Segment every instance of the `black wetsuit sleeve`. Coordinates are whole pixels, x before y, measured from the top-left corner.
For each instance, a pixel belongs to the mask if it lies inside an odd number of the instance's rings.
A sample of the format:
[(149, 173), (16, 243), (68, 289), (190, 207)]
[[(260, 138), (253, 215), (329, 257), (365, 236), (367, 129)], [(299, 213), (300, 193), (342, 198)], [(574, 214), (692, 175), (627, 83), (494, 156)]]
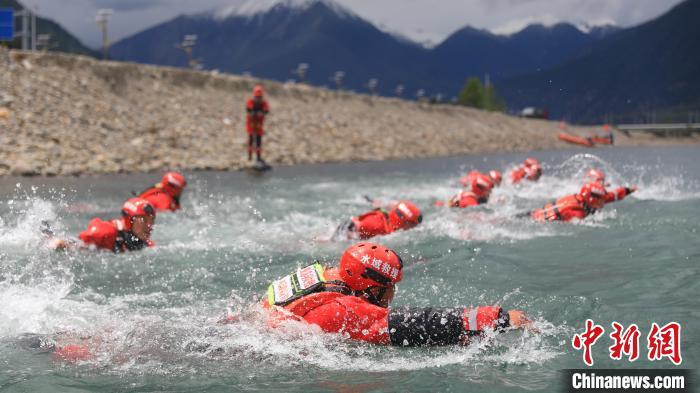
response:
[(464, 328), (463, 319), (464, 309), (460, 308), (400, 308), (391, 310), (388, 319), (388, 329), (392, 345), (403, 346), (428, 346), (451, 345), (459, 344), (464, 334)]

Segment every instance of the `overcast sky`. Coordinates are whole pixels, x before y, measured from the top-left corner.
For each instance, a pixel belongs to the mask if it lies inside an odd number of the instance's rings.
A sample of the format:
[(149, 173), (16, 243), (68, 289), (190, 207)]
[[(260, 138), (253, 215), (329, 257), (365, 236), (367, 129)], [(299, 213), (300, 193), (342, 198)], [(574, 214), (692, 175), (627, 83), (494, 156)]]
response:
[[(665, 12), (683, 0), (335, 0), (341, 4), (385, 30), (401, 34), (417, 41), (438, 43), (452, 32), (466, 25), (502, 33), (517, 31), (529, 23), (540, 22), (547, 24), (564, 21), (580, 24), (592, 24), (611, 23), (626, 27), (644, 22)], [(115, 41), (181, 14), (198, 13), (221, 8), (244, 0), (20, 0), (24, 4), (38, 6), (40, 15), (54, 19), (91, 47), (98, 47), (100, 39), (99, 32), (93, 18), (99, 8), (115, 9), (109, 26), (110, 37)]]

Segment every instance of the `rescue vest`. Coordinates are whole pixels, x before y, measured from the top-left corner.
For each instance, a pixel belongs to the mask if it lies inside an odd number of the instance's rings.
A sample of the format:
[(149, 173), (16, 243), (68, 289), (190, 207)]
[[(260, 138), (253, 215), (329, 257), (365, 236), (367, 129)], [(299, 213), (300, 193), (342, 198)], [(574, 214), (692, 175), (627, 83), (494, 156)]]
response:
[[(391, 226), (389, 213), (380, 208), (378, 208), (362, 215), (351, 218), (353, 225), (351, 229), (358, 234), (361, 239), (365, 239), (380, 235), (388, 234), (396, 230)], [(370, 218), (380, 218), (381, 222), (374, 221)]]
[(451, 198), (448, 205), (451, 207), (455, 207), (462, 208), (475, 205), (469, 200), (472, 199), (476, 202), (476, 205), (486, 203), (488, 200), (488, 198), (480, 197), (475, 193), (471, 191), (463, 191)]
[(543, 208), (537, 209), (532, 212), (532, 218), (539, 221), (569, 221), (572, 217), (571, 212), (578, 210), (583, 212), (585, 217), (597, 211), (579, 199), (576, 194), (563, 197), (559, 199), (555, 202), (546, 204)]
[(130, 231), (125, 230), (123, 221), (120, 219), (115, 219), (110, 222), (117, 228), (117, 233), (112, 251), (117, 252), (140, 250), (144, 248), (152, 246), (153, 242), (149, 240), (144, 241), (136, 236)]
[(159, 194), (164, 194), (171, 198), (175, 203), (175, 209), (178, 209), (180, 206), (180, 198), (169, 194), (161, 187), (154, 186), (145, 190), (138, 195), (138, 197), (145, 199), (151, 196)]
[(313, 264), (299, 269), (271, 283), (267, 292), (267, 302), (269, 306), (276, 306), (283, 307), (292, 305), (294, 302), (312, 294), (323, 293), (330, 293), (343, 296), (348, 295), (353, 295), (354, 293), (345, 283), (339, 280), (327, 280), (324, 276), (324, 268), (320, 263), (316, 262)]

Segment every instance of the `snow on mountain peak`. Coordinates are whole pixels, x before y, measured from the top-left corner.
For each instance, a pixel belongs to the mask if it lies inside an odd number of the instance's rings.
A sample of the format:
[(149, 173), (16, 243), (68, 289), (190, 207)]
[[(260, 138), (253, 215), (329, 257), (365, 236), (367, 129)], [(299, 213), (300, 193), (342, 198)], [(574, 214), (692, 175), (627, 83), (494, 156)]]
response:
[(278, 8), (288, 9), (292, 11), (303, 12), (316, 4), (321, 3), (333, 11), (339, 16), (343, 18), (355, 18), (356, 16), (353, 12), (343, 7), (332, 0), (243, 0), (231, 5), (214, 11), (213, 15), (215, 19), (220, 20), (232, 17), (251, 17), (268, 12), (273, 9)]

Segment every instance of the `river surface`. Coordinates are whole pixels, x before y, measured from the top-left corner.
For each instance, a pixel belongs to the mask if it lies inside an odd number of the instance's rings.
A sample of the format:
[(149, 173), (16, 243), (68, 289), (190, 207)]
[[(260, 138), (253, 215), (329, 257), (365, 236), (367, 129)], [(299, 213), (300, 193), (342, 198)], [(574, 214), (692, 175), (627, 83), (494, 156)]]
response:
[[(58, 234), (75, 237), (92, 217), (114, 218), (124, 198), (158, 180), (159, 174), (116, 175), (81, 178), (0, 178), (0, 392), (292, 391), (471, 391), (475, 392), (552, 391), (560, 389), (559, 369), (583, 368), (582, 353), (571, 348), (572, 335), (581, 332), (589, 317), (607, 330), (593, 350), (596, 368), (671, 368), (670, 360), (647, 361), (646, 336), (652, 323), (680, 322), (682, 329), (682, 368), (697, 369), (700, 364), (700, 150), (692, 147), (623, 148), (532, 153), (543, 163), (544, 175), (540, 182), (498, 188), (487, 205), (469, 210), (454, 211), (433, 207), (434, 200), (447, 198), (459, 190), (457, 179), (471, 169), (509, 169), (527, 156), (520, 154), (500, 154), (405, 161), (315, 165), (281, 168), (259, 175), (246, 172), (189, 172), (182, 212), (158, 215), (153, 249), (117, 255), (107, 252), (83, 251), (64, 253), (49, 251), (38, 229), (42, 220), (50, 220)], [(256, 305), (271, 281), (316, 258), (332, 266), (351, 241), (328, 241), (336, 225), (348, 217), (370, 210), (363, 194), (386, 201), (409, 198), (424, 210), (424, 221), (418, 228), (375, 239), (399, 252), (407, 265), (394, 304), (420, 306), (499, 305), (528, 311), (540, 333), (510, 331), (467, 347), (417, 348), (381, 347), (352, 342), (299, 324), (270, 330)], [(605, 170), (612, 185), (638, 185), (640, 191), (579, 223), (543, 225), (511, 217), (579, 189), (584, 171), (592, 166)], [(81, 341), (88, 337), (96, 345), (94, 359), (69, 364), (26, 344), (28, 335)], [(611, 321), (639, 325), (642, 335), (638, 362), (609, 359)], [(227, 306), (241, 315), (237, 324), (217, 324)]]

